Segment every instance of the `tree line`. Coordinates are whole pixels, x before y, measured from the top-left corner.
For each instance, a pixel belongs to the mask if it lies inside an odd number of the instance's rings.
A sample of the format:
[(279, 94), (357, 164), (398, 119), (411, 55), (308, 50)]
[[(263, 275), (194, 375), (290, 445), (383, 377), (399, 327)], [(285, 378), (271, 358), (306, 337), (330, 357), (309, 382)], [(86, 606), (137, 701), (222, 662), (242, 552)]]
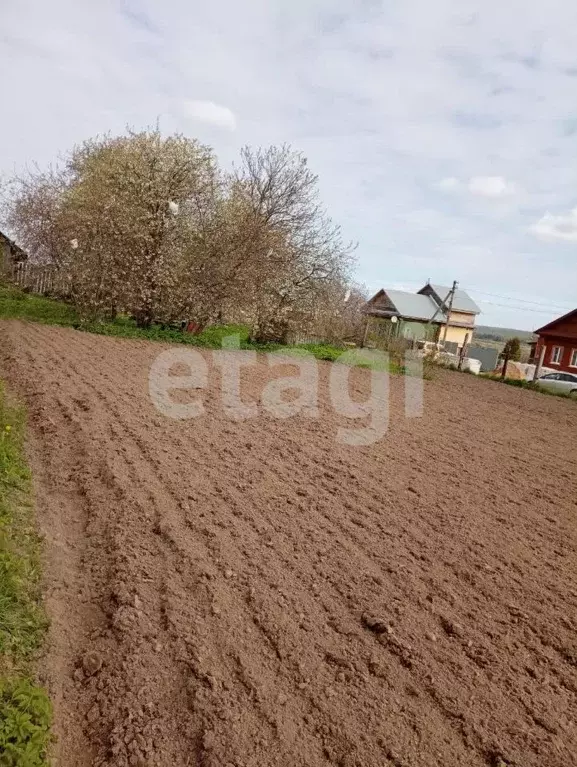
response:
[(359, 310), (366, 296), (351, 280), (354, 248), (328, 216), (319, 199), (317, 176), (309, 169), (306, 157), (286, 146), (253, 149), (245, 147), (231, 170), (222, 170), (211, 148), (183, 135), (162, 136), (158, 128), (114, 137), (98, 137), (72, 149), (57, 166), (45, 171), (37, 169), (9, 181), (4, 201), (5, 224), (35, 263), (49, 264), (67, 276), (68, 294), (82, 316), (88, 320), (111, 319), (121, 312), (130, 315), (141, 328), (154, 322), (171, 323), (187, 318), (203, 326), (219, 322), (243, 322), (250, 325), (255, 341), (286, 341), (291, 334), (310, 335), (335, 341), (359, 334), (361, 320)]

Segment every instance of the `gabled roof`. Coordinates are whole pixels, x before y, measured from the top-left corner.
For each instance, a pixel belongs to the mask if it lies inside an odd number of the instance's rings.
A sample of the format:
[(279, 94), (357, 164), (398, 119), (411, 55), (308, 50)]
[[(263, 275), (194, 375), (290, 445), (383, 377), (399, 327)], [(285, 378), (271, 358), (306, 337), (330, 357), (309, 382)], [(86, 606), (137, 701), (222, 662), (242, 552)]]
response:
[[(452, 306), (452, 310), (478, 314), (482, 312), (479, 307), (464, 290), (457, 289), (454, 294)], [(428, 287), (432, 289), (438, 298), (439, 304), (443, 302), (451, 292), (451, 287), (434, 284), (427, 284), (418, 292), (420, 293)]]
[(383, 293), (387, 296), (396, 311), (382, 310), (380, 313), (392, 316), (399, 316), (403, 318), (430, 321), (435, 315), (435, 322), (443, 322), (447, 319), (443, 311), (438, 311), (438, 307), (434, 300), (428, 296), (402, 291), (388, 290), (380, 291), (372, 298), (375, 298)]
[(570, 311), (564, 315), (557, 318), (552, 321), (544, 326), (534, 331), (536, 335), (545, 331), (552, 330), (559, 322), (564, 321), (571, 319), (574, 315), (577, 320), (577, 308)]
[(7, 235), (0, 231), (0, 242), (4, 242), (8, 247), (11, 256), (14, 262), (24, 261), (28, 259), (28, 254), (19, 247), (14, 241), (10, 239)]

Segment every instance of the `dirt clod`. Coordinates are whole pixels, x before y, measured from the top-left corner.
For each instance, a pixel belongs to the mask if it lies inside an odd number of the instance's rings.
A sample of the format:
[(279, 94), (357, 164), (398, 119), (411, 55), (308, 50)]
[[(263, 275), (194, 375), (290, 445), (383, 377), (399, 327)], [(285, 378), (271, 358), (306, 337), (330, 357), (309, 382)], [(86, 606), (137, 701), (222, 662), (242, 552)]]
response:
[(82, 657), (82, 668), (86, 675), (91, 676), (97, 673), (102, 668), (103, 660), (99, 653), (94, 651), (89, 651)]
[(89, 723), (93, 723), (97, 721), (100, 717), (100, 709), (98, 705), (94, 704), (89, 710), (86, 715), (86, 718)]
[(75, 681), (79, 683), (84, 681), (85, 677), (85, 673), (81, 667), (77, 667), (74, 672), (73, 677)]
[(440, 621), (441, 625), (446, 634), (453, 637), (462, 637), (464, 632), (463, 631), (463, 627), (458, 623), (448, 618), (441, 616)]
[(372, 632), (377, 634), (390, 633), (391, 629), (388, 622), (381, 619), (370, 614), (365, 613), (362, 617), (362, 621), (365, 626)]

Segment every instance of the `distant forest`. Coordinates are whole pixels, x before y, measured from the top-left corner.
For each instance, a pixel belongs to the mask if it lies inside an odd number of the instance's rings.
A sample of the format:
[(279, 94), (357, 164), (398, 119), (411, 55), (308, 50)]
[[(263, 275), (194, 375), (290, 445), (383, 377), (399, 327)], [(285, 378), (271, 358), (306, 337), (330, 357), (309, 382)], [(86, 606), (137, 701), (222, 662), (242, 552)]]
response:
[(537, 338), (532, 332), (509, 328), (486, 326), (479, 325), (475, 328), (474, 338), (481, 340), (490, 340), (500, 342), (504, 342), (511, 338), (515, 337), (519, 338), (521, 342), (529, 343)]

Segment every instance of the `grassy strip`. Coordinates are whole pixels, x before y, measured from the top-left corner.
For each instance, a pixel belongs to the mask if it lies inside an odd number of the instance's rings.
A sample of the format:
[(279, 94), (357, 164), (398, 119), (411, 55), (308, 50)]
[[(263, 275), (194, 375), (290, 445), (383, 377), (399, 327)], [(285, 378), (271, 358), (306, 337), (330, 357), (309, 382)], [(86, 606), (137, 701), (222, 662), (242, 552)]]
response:
[(62, 302), (26, 293), (16, 288), (0, 286), (0, 318), (11, 319), (23, 319), (48, 324), (67, 326), (73, 326), (79, 323), (79, 318), (74, 308)]
[[(395, 373), (404, 373), (403, 368), (395, 363), (385, 363), (382, 358), (368, 359), (360, 353), (329, 344), (315, 343), (292, 345), (284, 345), (276, 343), (260, 344), (249, 341), (249, 328), (244, 325), (233, 325), (211, 326), (198, 335), (156, 325), (146, 329), (138, 328), (132, 318), (120, 317), (111, 322), (82, 323), (72, 306), (52, 299), (31, 295), (14, 288), (0, 286), (0, 318), (11, 319), (22, 319), (49, 324), (74, 327), (81, 330), (101, 335), (171, 343), (185, 344), (208, 349), (221, 349), (224, 337), (238, 336), (240, 349), (293, 354), (311, 353), (317, 360), (340, 361), (346, 364), (389, 371)], [(346, 357), (341, 356), (347, 351)]]
[(528, 389), (540, 393), (571, 400), (573, 401), (577, 401), (577, 397), (568, 393), (557, 391), (541, 386), (537, 383), (522, 379), (502, 378), (499, 374), (482, 373), (481, 376), (490, 380), (519, 388)]
[(48, 764), (47, 753), (50, 742), (51, 705), (45, 691), (35, 684), (32, 672), (32, 663), (44, 637), (47, 621), (40, 604), (39, 569), (39, 555), (40, 541), (34, 526), (32, 505), (30, 499), (30, 475), (23, 455), (24, 411), (8, 404), (4, 387), (0, 381), (0, 765), (12, 767), (34, 767)]

